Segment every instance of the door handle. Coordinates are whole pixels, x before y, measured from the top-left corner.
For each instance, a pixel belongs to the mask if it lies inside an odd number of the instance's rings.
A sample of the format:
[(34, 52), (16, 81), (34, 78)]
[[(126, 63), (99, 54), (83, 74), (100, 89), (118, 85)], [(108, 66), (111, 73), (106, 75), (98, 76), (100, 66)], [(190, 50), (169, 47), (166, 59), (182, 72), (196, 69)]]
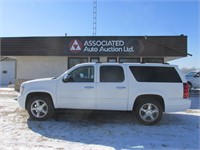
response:
[(86, 86), (83, 88), (90, 89), (95, 88), (92, 86)]
[(119, 89), (125, 89), (127, 87), (120, 86), (115, 88)]

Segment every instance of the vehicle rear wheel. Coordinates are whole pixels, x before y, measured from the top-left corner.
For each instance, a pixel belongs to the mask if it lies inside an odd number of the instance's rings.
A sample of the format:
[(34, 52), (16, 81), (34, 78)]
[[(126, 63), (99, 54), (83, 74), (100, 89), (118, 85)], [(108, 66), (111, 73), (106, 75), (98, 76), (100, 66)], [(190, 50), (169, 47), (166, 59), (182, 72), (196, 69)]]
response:
[(27, 105), (27, 109), (29, 114), (32, 119), (37, 120), (39, 121), (44, 120), (51, 118), (54, 112), (54, 108), (50, 97), (46, 96), (35, 96), (33, 97), (29, 100), (29, 101)]
[(152, 99), (144, 99), (146, 100), (141, 100), (141, 102), (139, 102), (135, 108), (135, 114), (138, 120), (142, 123), (146, 125), (154, 125), (158, 123), (161, 119), (163, 115), (163, 109), (161, 105), (161, 104), (156, 101)]

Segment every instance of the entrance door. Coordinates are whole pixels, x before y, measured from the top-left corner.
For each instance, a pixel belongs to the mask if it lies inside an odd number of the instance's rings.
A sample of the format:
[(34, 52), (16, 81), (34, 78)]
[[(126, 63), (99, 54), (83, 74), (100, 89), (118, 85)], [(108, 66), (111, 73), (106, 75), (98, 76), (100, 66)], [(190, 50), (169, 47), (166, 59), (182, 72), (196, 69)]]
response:
[(8, 61), (4, 60), (6, 61), (0, 61), (0, 85), (4, 85), (13, 84), (15, 79), (15, 61)]
[(97, 109), (108, 110), (125, 110), (127, 109), (128, 97), (128, 84), (125, 78), (124, 72), (122, 67), (120, 66), (112, 65), (108, 66), (104, 65), (106, 66), (102, 66), (99, 68), (100, 72), (100, 79), (98, 83), (97, 84), (97, 92), (96, 101)]
[(58, 103), (60, 108), (72, 108), (77, 109), (75, 108), (82, 109), (95, 109), (95, 96), (96, 88), (95, 79), (95, 75), (94, 77), (95, 71), (94, 66), (83, 66), (75, 69), (64, 77), (65, 78), (61, 79), (58, 81), (57, 94)]

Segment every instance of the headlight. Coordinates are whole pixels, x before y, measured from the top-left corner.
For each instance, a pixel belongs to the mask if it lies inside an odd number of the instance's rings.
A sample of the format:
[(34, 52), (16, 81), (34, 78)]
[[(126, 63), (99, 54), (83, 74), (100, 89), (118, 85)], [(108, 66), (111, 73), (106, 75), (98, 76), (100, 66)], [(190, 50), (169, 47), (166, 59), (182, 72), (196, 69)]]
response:
[(24, 86), (20, 86), (20, 94), (22, 94), (24, 90)]

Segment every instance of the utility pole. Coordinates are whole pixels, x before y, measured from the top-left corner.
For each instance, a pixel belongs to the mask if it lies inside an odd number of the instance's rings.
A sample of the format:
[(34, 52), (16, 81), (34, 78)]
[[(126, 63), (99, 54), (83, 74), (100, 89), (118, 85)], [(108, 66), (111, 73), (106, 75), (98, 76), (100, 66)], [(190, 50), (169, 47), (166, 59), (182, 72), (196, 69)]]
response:
[(93, 36), (96, 36), (97, 24), (97, 0), (93, 0)]

